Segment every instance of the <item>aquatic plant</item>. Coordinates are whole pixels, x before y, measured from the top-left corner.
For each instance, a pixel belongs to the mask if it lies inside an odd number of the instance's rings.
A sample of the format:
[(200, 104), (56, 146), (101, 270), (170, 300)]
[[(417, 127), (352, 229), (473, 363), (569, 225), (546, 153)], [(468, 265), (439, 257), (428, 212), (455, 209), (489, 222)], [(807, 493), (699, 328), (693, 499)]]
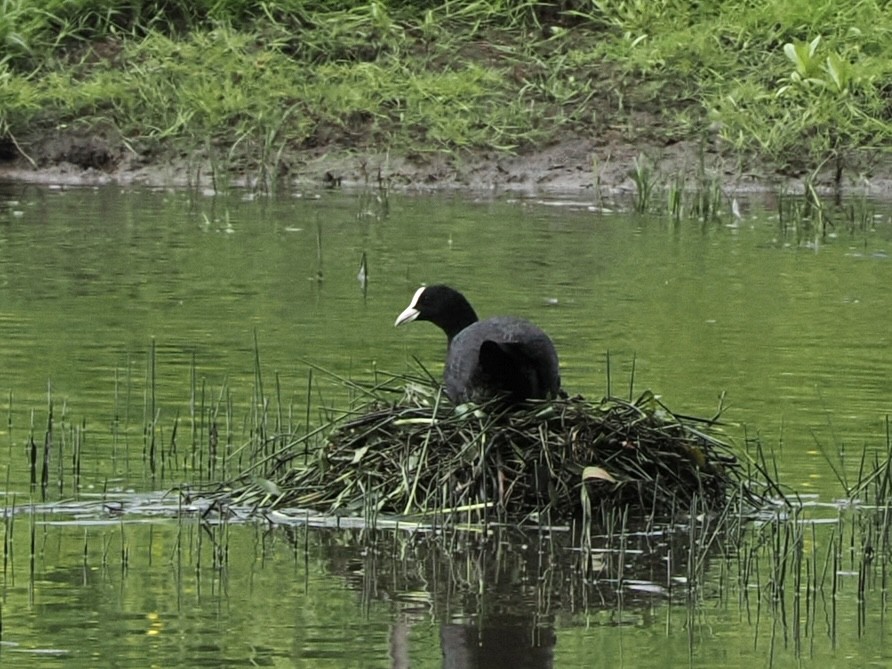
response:
[(635, 212), (644, 214), (667, 215), (676, 223), (688, 219), (709, 223), (721, 221), (727, 213), (726, 199), (722, 189), (721, 179), (713, 170), (707, 169), (704, 150), (701, 146), (697, 168), (691, 175), (688, 170), (675, 167), (672, 175), (665, 175), (656, 164), (656, 160), (642, 154), (635, 158), (629, 176), (635, 187), (635, 195), (632, 206)]

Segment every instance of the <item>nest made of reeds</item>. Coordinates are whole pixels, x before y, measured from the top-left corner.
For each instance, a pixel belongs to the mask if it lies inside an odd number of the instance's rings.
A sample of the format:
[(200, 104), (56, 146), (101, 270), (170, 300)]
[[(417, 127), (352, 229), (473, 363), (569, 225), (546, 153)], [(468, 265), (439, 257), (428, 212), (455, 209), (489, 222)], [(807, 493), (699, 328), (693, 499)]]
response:
[(666, 515), (689, 508), (695, 498), (703, 509), (723, 509), (731, 496), (747, 490), (747, 481), (729, 445), (716, 435), (715, 421), (677, 416), (649, 391), (630, 401), (610, 397), (593, 403), (581, 397), (532, 402), (508, 408), (497, 401), (481, 406), (449, 404), (436, 387), (415, 382), (400, 400), (391, 403), (377, 396), (331, 424), (325, 439), (315, 451), (307, 451), (306, 444), (276, 458), (258, 487), (256, 475), (240, 489), (240, 501), (250, 500), (249, 488), (262, 491), (267, 505), (304, 507), (326, 512), (420, 514), (452, 514), (481, 509), (497, 511), (501, 518), (522, 518), (547, 513), (549, 518), (566, 518), (604, 506), (634, 508), (645, 514)]

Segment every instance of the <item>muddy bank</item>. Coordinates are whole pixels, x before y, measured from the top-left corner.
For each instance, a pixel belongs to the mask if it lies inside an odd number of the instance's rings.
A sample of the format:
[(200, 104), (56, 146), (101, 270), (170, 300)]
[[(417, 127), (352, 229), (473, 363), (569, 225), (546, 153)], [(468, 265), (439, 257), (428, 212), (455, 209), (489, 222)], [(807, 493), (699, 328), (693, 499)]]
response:
[[(644, 156), (654, 165), (656, 184), (674, 182), (680, 173), (692, 184), (703, 164), (710, 178), (719, 179), (726, 194), (753, 194), (800, 189), (807, 171), (781, 173), (769, 165), (758, 166), (721, 148), (718, 143), (703, 149), (699, 143), (679, 142), (667, 146), (575, 137), (559, 143), (514, 154), (480, 151), (471, 153), (401, 154), (335, 146), (283, 153), (276, 167), (278, 182), (292, 188), (361, 187), (383, 183), (393, 189), (411, 191), (457, 190), (551, 194), (589, 199), (636, 192), (631, 175), (637, 157)], [(136, 150), (129, 144), (99, 133), (90, 136), (61, 132), (50, 137), (3, 147), (0, 153), (0, 180), (73, 186), (111, 184), (162, 187), (221, 187), (221, 181), (237, 187), (256, 187), (263, 171), (248, 158), (226, 166), (226, 175), (214, 174), (213, 163), (203, 152), (168, 154)], [(842, 192), (892, 200), (892, 158), (879, 155), (859, 158), (859, 166), (847, 169), (840, 184)], [(818, 183), (829, 192), (836, 189), (835, 170), (828, 168), (819, 173)]]

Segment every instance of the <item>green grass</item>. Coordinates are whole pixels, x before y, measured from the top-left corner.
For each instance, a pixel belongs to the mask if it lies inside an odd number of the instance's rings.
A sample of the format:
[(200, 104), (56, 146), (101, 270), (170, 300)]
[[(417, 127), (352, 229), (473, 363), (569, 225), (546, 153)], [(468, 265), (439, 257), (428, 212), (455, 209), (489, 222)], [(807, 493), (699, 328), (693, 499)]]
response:
[(489, 149), (519, 151), (572, 135), (599, 136), (607, 132), (626, 141), (719, 141), (723, 147), (800, 171), (836, 164), (838, 170), (859, 166), (892, 146), (892, 15), (880, 0), (766, 0), (688, 3), (681, 0), (514, 2), (441, 0), (427, 3), (275, 0), (263, 3), (228, 1), (119, 3), (108, 0), (0, 0), (0, 135), (25, 147), (43, 132), (65, 126), (82, 132), (109, 131), (138, 153), (204, 151), (221, 166), (262, 166), (274, 179), (289, 152), (318, 147), (367, 148), (417, 153)]

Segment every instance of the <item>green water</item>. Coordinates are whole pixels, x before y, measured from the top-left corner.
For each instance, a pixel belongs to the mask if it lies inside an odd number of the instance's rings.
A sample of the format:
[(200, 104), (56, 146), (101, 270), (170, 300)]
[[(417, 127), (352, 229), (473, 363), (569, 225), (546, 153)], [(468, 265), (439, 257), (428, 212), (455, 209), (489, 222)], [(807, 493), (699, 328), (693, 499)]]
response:
[[(192, 387), (231, 403), (235, 441), (243, 433), (257, 381), (256, 352), (266, 395), (276, 392), (296, 423), (304, 420), (310, 364), (365, 381), (379, 370), (405, 372), (415, 356), (436, 371), (445, 351), (443, 334), (425, 322), (394, 329), (393, 321), (421, 282), (447, 281), (464, 290), (481, 315), (511, 312), (531, 318), (552, 334), (561, 357), (563, 383), (569, 392), (598, 396), (610, 389), (623, 395), (649, 388), (680, 414), (712, 415), (724, 393), (729, 437), (758, 434), (771, 449), (784, 483), (829, 502), (844, 495), (833, 469), (855, 478), (862, 452), (883, 453), (892, 379), (889, 316), (892, 311), (892, 225), (882, 215), (870, 231), (839, 228), (819, 243), (783, 233), (769, 212), (754, 204), (737, 227), (593, 213), (582, 203), (437, 196), (390, 196), (387, 206), (364, 194), (334, 193), (264, 199), (108, 188), (68, 190), (17, 186), (0, 189), (0, 458), (7, 509), (32, 502), (27, 439), (43, 444), (50, 386), (55, 428), (48, 495), (51, 500), (166, 488), (188, 477), (188, 470), (149, 473), (144, 463), (144, 425), (154, 415), (162, 441), (169, 442), (176, 423), (180, 450), (187, 448)], [(832, 632), (825, 611), (798, 648), (780, 616), (739, 606), (739, 593), (722, 598), (722, 570), (716, 570), (693, 621), (685, 607), (661, 594), (632, 596), (617, 610), (616, 598), (577, 600), (577, 590), (543, 603), (542, 579), (541, 558), (474, 576), (474, 565), (495, 559), (487, 552), (461, 551), (432, 563), (400, 532), (385, 538), (379, 562), (367, 543), (334, 531), (268, 529), (254, 524), (228, 524), (223, 538), (190, 520), (139, 522), (97, 511), (94, 524), (38, 513), (7, 520), (0, 662), (13, 658), (16, 666), (231, 666), (403, 666), (466, 666), (487, 629), (508, 648), (534, 636), (543, 650), (526, 653), (530, 666), (591, 666), (593, 659), (621, 666), (795, 665), (812, 657), (826, 667), (883, 663), (884, 605), (875, 592), (862, 622), (850, 575)], [(337, 406), (348, 401), (342, 386), (315, 370), (312, 393), (315, 403)], [(82, 439), (80, 480), (75, 480), (70, 463), (75, 439)], [(665, 584), (666, 567), (658, 564), (635, 573)], [(356, 278), (365, 252), (370, 282), (365, 292)], [(488, 594), (456, 605), (455, 591)], [(155, 380), (146, 370), (154, 340)], [(215, 565), (214, 542), (226, 552)]]

